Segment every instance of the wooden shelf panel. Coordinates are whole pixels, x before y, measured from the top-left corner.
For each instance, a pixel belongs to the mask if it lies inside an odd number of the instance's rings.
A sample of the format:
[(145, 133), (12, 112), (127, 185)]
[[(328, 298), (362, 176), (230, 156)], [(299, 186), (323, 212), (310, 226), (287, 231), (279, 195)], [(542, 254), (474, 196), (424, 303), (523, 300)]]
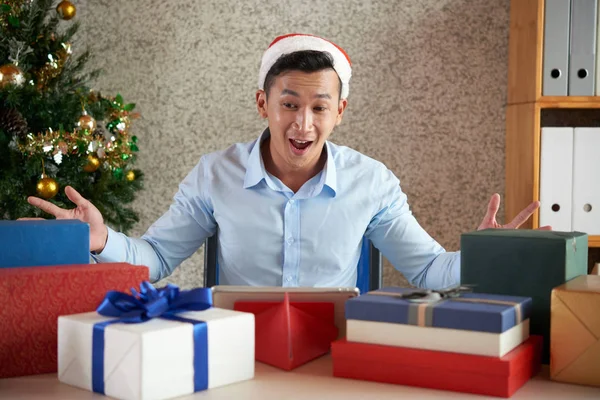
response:
[(544, 0), (511, 0), (510, 9), (509, 41), (508, 54), (508, 80), (507, 103), (515, 104), (535, 101), (541, 92), (542, 88), (542, 76), (539, 72), (543, 67), (542, 63), (543, 39)]
[(600, 248), (600, 235), (590, 235), (588, 238), (588, 247)]
[(600, 108), (600, 96), (543, 96), (536, 102), (540, 108)]
[[(510, 221), (522, 210), (534, 200), (539, 199), (540, 119), (540, 113), (536, 111), (536, 103), (525, 103), (516, 105), (509, 105), (506, 110), (505, 168), (505, 218)], [(538, 225), (538, 214), (537, 212), (523, 225), (523, 229)]]

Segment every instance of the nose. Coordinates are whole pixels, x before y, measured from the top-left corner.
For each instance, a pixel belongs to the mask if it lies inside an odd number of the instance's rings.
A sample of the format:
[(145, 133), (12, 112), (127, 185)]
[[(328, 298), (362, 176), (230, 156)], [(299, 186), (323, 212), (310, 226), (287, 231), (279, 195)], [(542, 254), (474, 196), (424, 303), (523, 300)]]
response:
[(294, 128), (301, 132), (308, 132), (312, 130), (313, 126), (313, 117), (312, 112), (309, 107), (302, 110), (299, 110), (296, 114), (296, 118), (294, 122)]

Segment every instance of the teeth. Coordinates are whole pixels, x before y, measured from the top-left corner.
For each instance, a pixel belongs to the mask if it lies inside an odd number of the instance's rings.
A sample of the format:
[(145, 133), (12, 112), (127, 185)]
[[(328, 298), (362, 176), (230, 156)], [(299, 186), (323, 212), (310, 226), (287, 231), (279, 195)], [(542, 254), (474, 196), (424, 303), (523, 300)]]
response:
[(308, 142), (308, 141), (295, 140), (294, 138), (294, 141), (300, 144), (304, 144)]

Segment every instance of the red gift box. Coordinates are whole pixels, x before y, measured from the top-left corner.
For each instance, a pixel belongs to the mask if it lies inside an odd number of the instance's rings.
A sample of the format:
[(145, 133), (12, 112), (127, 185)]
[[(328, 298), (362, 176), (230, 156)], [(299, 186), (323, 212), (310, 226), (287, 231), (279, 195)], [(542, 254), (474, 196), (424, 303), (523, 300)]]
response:
[(494, 357), (435, 351), (351, 342), (342, 339), (332, 342), (333, 375), (339, 377), (421, 387), (502, 397), (510, 397), (532, 377), (539, 372), (541, 365), (541, 352), (543, 337), (532, 334), (529, 339), (502, 357)]
[(15, 268), (0, 268), (0, 378), (57, 372), (57, 321), (59, 316), (94, 311), (102, 301), (109, 290), (128, 292), (133, 287), (139, 290), (140, 283), (149, 279), (149, 268), (123, 263), (94, 264)]
[(338, 329), (335, 325), (334, 312), (334, 304), (329, 302), (290, 302), (288, 293), (284, 293), (284, 302), (259, 302), (239, 301), (235, 302), (234, 310), (252, 313), (255, 315), (255, 360), (286, 370), (291, 370), (307, 362), (326, 354), (330, 351), (332, 341), (338, 337)]

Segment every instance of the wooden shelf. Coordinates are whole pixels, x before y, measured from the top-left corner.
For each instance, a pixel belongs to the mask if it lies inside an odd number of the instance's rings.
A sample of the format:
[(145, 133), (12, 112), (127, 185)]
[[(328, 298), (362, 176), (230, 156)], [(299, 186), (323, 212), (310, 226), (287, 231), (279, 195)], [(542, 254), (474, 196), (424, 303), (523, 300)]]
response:
[[(598, 126), (598, 120), (595, 116), (596, 110), (600, 110), (600, 96), (543, 96), (543, 57), (545, 4), (547, 0), (511, 0), (509, 34), (506, 118), (505, 171), (505, 220), (511, 220), (533, 200), (539, 200), (540, 194), (541, 126), (570, 126), (581, 119), (585, 124), (573, 126)], [(588, 246), (595, 262), (600, 262), (600, 235), (588, 235)], [(527, 229), (539, 227), (539, 212), (535, 212), (521, 227)]]
[(595, 248), (600, 248), (600, 235), (590, 235), (588, 238), (588, 247), (590, 248), (594, 247)]
[(536, 102), (540, 108), (576, 108), (580, 109), (587, 108), (600, 108), (600, 96), (543, 96)]

